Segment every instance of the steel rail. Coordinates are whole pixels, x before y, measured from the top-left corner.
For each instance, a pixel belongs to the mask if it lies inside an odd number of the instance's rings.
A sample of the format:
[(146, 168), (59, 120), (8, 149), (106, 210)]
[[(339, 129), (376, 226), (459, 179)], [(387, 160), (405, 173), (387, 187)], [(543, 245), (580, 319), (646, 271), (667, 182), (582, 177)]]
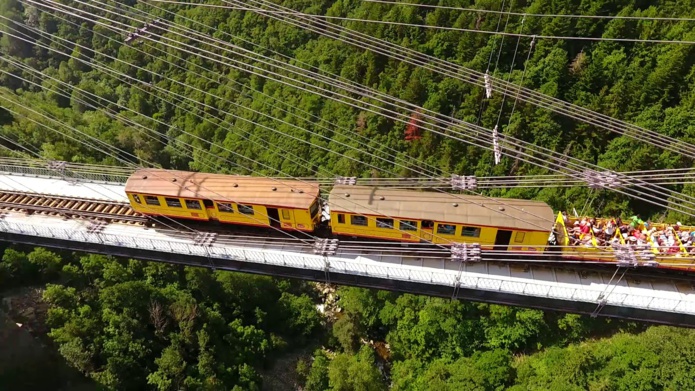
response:
[(124, 202), (86, 199), (74, 197), (46, 195), (37, 193), (14, 191), (0, 191), (0, 209), (23, 211), (29, 213), (43, 213), (49, 215), (57, 215), (69, 218), (75, 217), (100, 220), (110, 222), (116, 222), (140, 224), (145, 224), (150, 218), (133, 210), (128, 203)]

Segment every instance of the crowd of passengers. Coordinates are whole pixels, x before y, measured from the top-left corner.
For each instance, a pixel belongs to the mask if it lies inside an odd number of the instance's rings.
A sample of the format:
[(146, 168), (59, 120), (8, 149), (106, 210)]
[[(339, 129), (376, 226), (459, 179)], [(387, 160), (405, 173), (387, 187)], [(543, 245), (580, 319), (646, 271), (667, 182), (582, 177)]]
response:
[(658, 245), (658, 251), (663, 254), (681, 254), (681, 243), (687, 252), (695, 255), (695, 230), (689, 230), (678, 221), (675, 225), (665, 224), (652, 224), (641, 220), (638, 216), (632, 216), (629, 221), (624, 221), (618, 218), (599, 220), (593, 218), (571, 219), (563, 212), (564, 222), (567, 229), (570, 245), (594, 247), (593, 238), (597, 246), (609, 246), (621, 244), (621, 236), (625, 243), (640, 249), (647, 249)]

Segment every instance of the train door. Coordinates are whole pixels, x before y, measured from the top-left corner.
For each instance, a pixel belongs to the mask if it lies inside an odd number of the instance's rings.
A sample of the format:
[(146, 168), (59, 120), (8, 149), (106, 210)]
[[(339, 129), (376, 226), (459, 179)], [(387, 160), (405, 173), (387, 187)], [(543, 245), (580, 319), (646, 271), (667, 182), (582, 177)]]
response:
[(494, 250), (498, 250), (507, 251), (511, 239), (512, 231), (506, 230), (498, 230), (496, 236)]
[(277, 228), (281, 227), (279, 214), (277, 208), (267, 208), (270, 226)]
[(293, 228), (295, 223), (293, 211), (288, 209), (280, 209), (282, 226), (285, 227), (289, 228)]
[(432, 241), (433, 234), (434, 222), (432, 221), (427, 220), (423, 220), (421, 224), (421, 239), (425, 241), (430, 242)]
[(219, 220), (219, 216), (212, 200), (206, 199), (204, 199), (203, 202), (207, 215), (210, 219), (217, 220)]

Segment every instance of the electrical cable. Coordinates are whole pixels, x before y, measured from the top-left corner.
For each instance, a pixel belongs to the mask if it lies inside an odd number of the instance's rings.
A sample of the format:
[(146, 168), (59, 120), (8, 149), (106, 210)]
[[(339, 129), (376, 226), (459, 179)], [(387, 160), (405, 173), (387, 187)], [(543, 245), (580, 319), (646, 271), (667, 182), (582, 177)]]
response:
[[(635, 125), (616, 120), (606, 115), (594, 112), (576, 105), (537, 92), (512, 83), (511, 85), (503, 80), (491, 76), (491, 89), (504, 93), (507, 89), (512, 93), (517, 93), (525, 101), (616, 133), (657, 145), (661, 148), (686, 155), (695, 159), (695, 146), (656, 132), (650, 131)], [(407, 48), (402, 47), (374, 37), (334, 24), (322, 21), (319, 29), (314, 23), (302, 23), (262, 13), (265, 9), (259, 8), (256, 12), (262, 15), (302, 27), (323, 35), (348, 43), (362, 49), (367, 48), (377, 53), (415, 65), (422, 66), (432, 71), (485, 88), (484, 74)], [(249, 1), (287, 11), (293, 11), (288, 8), (264, 1)], [(582, 113), (583, 117), (577, 117), (572, 111)], [(298, 16), (295, 10), (295, 14), (287, 14)], [(646, 136), (642, 137), (643, 132)]]

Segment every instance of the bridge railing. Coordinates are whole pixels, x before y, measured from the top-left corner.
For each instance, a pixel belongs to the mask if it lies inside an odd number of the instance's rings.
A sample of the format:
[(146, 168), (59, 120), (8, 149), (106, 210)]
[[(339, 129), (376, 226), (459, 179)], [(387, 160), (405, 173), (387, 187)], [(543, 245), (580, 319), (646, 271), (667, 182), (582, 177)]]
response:
[(134, 169), (123, 167), (78, 163), (59, 162), (57, 161), (48, 162), (44, 160), (40, 160), (0, 157), (0, 173), (4, 173), (23, 176), (27, 176), (47, 178), (60, 178), (74, 180), (84, 182), (89, 182), (111, 184), (124, 184)]
[(224, 260), (233, 260), (321, 271), (331, 273), (339, 273), (447, 286), (452, 287), (452, 292), (456, 289), (472, 289), (564, 300), (577, 301), (678, 313), (695, 314), (695, 298), (676, 292), (668, 292), (662, 297), (655, 296), (656, 292), (637, 289), (624, 286), (611, 286), (604, 284), (594, 284), (578, 287), (571, 284), (483, 274), (405, 265), (387, 264), (361, 257), (351, 258), (336, 256), (325, 256), (308, 253), (220, 245), (204, 246), (177, 240), (168, 240), (99, 232), (94, 233), (79, 229), (62, 229), (0, 220), (0, 230), (9, 233), (141, 249), (165, 253), (202, 256), (211, 259), (210, 266), (224, 269)]

